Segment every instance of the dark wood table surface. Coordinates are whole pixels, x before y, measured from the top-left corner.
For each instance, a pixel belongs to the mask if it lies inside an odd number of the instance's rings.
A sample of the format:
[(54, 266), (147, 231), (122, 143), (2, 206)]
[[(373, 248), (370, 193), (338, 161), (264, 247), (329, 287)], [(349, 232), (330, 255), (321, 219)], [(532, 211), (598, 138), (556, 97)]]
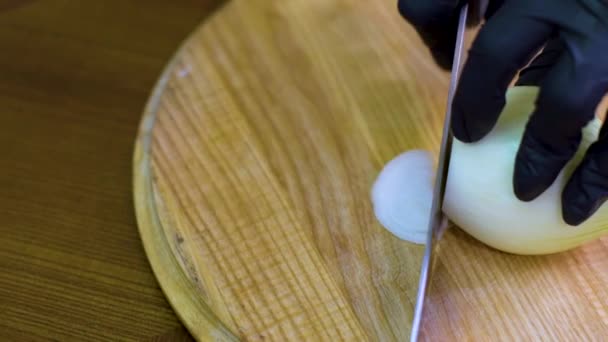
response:
[(149, 266), (138, 234), (132, 201), (131, 166), (133, 145), (142, 109), (159, 74), (183, 39), (220, 4), (220, 0), (114, 0), (94, 1), (72, 0), (37, 0), (19, 8), (0, 12), (0, 341), (44, 340), (75, 341), (154, 340), (190, 340), (189, 336), (166, 301)]

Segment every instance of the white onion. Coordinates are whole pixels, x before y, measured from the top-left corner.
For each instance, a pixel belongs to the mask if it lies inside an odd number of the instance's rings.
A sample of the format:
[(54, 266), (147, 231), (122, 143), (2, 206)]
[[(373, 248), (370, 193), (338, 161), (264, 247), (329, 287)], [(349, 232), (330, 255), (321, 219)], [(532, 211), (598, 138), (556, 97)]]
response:
[[(447, 216), (462, 229), (477, 239), (494, 248), (515, 254), (546, 254), (568, 250), (608, 233), (608, 206), (604, 205), (589, 219), (577, 227), (568, 226), (563, 220), (561, 213), (561, 193), (567, 179), (581, 159), (589, 145), (597, 138), (601, 124), (599, 118), (591, 122), (583, 130), (583, 141), (576, 156), (566, 167), (551, 187), (535, 200), (528, 202), (519, 201), (513, 193), (512, 180), (515, 157), (527, 119), (532, 110), (538, 91), (537, 87), (518, 87), (508, 90), (507, 104), (495, 128), (479, 142), (467, 145), (454, 140), (443, 209)], [(425, 242), (418, 238), (426, 234), (420, 229), (426, 229), (430, 208), (432, 170), (429, 155), (426, 161), (407, 157), (410, 151), (396, 158), (397, 164), (390, 162), (380, 175), (374, 187), (374, 209), (381, 223), (398, 236), (416, 243)], [(416, 239), (408, 239), (412, 234)], [(406, 195), (414, 198), (404, 199)], [(425, 186), (421, 186), (423, 177)]]
[(372, 189), (372, 200), (376, 217), (384, 227), (400, 238), (414, 243), (423, 244), (426, 240), (426, 235), (431, 207), (434, 172), (430, 153), (422, 150), (413, 150), (402, 154), (392, 160), (383, 168)]

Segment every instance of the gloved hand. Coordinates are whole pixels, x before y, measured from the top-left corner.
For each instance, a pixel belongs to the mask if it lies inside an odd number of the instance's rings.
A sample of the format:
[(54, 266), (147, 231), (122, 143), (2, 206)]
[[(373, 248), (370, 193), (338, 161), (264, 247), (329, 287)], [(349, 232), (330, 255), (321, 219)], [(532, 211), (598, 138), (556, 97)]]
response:
[[(545, 191), (554, 181), (567, 162), (573, 157), (581, 140), (581, 130), (594, 116), (597, 106), (608, 89), (608, 0), (505, 0), (490, 2), (485, 23), (474, 42), (462, 72), (452, 107), (452, 130), (455, 137), (464, 142), (474, 142), (483, 138), (494, 126), (505, 104), (505, 92), (518, 70), (527, 65), (541, 48), (546, 47), (520, 75), (518, 85), (539, 85), (540, 90), (535, 109), (528, 122), (516, 157), (513, 185), (516, 196), (522, 201), (531, 201)], [(570, 225), (578, 225), (591, 216), (608, 197), (608, 124), (604, 124), (598, 141), (589, 148), (583, 161), (570, 178), (562, 194), (563, 219)], [(399, 0), (399, 9), (402, 15), (415, 26), (440, 66), (447, 69), (452, 61), (459, 8), (463, 2), (458, 0)]]

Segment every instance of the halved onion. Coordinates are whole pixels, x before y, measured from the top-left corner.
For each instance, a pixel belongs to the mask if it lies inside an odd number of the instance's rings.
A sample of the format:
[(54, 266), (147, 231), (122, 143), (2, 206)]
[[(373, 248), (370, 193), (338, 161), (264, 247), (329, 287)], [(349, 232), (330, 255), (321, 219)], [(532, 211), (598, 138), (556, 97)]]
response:
[[(454, 140), (443, 210), (452, 222), (477, 239), (494, 248), (515, 254), (546, 254), (568, 250), (608, 233), (608, 205), (604, 205), (589, 219), (577, 227), (568, 226), (563, 220), (561, 213), (561, 193), (569, 177), (592, 142), (597, 139), (601, 124), (599, 119), (592, 120), (583, 130), (583, 141), (575, 157), (567, 165), (552, 186), (536, 199), (530, 202), (523, 202), (517, 199), (513, 193), (512, 178), (516, 153), (529, 115), (532, 111), (538, 91), (537, 87), (514, 87), (507, 94), (507, 104), (494, 129), (478, 143), (466, 144)], [(423, 243), (424, 230), (428, 224), (433, 173), (429, 155), (419, 151), (410, 151), (399, 156), (385, 167), (374, 186), (372, 198), (376, 215), (383, 225), (398, 236), (416, 243)]]

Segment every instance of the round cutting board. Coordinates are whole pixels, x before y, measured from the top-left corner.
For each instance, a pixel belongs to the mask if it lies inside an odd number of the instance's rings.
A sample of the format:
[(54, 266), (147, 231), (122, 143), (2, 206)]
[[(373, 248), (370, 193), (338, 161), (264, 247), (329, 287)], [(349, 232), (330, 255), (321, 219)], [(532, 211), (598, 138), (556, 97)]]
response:
[[(436, 67), (414, 31), (398, 15), (394, 0), (371, 1), (325, 0), (236, 0), (227, 4), (187, 39), (161, 77), (144, 114), (135, 151), (135, 204), (142, 240), (155, 273), (173, 308), (198, 340), (349, 341), (404, 341), (410, 332), (423, 247), (401, 241), (383, 229), (375, 220), (370, 201), (370, 187), (384, 164), (404, 150), (422, 148), (437, 152), (447, 91), (448, 75)], [(441, 244), (423, 328), (427, 340), (469, 340), (599, 339), (608, 335), (608, 239), (597, 241), (571, 252), (541, 257), (513, 256), (489, 249), (454, 227), (447, 232)]]

